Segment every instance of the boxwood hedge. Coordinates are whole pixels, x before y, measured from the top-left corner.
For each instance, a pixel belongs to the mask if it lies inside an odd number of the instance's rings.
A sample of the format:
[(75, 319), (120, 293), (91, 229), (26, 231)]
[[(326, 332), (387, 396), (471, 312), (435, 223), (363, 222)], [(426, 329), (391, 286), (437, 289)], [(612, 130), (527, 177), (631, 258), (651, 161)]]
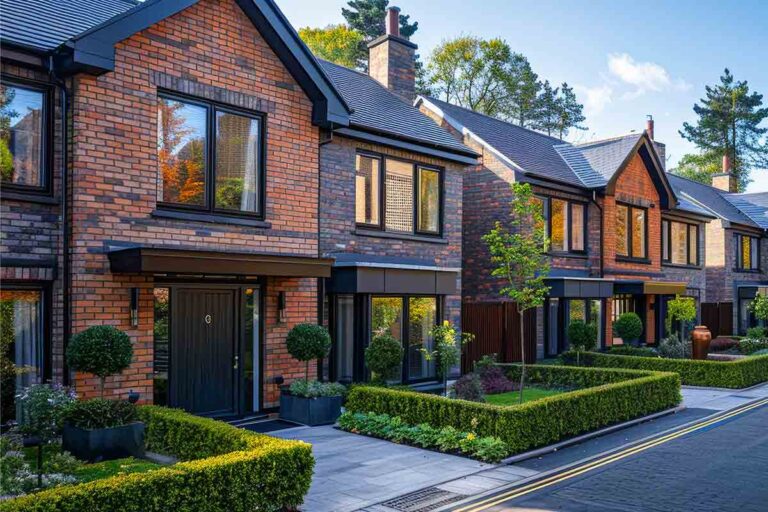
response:
[[(415, 424), (426, 423), (434, 427), (450, 426), (482, 436), (496, 436), (509, 445), (511, 453), (518, 453), (609, 425), (673, 407), (681, 401), (679, 375), (672, 373), (543, 365), (527, 366), (529, 381), (545, 386), (577, 389), (573, 391), (513, 406), (499, 406), (453, 399), (409, 391), (373, 387), (357, 386), (350, 391), (346, 406), (348, 411), (366, 413), (371, 412), (401, 417), (406, 423)], [(517, 379), (520, 370), (517, 365), (502, 365), (511, 379)]]
[(146, 425), (146, 443), (149, 450), (177, 457), (182, 462), (146, 473), (128, 474), (76, 485), (59, 487), (1, 502), (1, 512), (83, 512), (110, 512), (115, 511), (138, 512), (178, 510), (213, 511), (240, 511), (292, 509), (301, 504), (311, 482), (314, 464), (310, 445), (299, 441), (288, 441), (236, 428), (221, 422), (191, 415), (182, 411), (153, 406), (140, 407), (140, 414)]
[[(645, 357), (595, 353), (581, 353), (580, 364), (586, 366), (608, 368), (620, 368), (659, 371), (674, 372), (680, 375), (682, 384), (696, 386), (730, 388), (738, 389), (752, 386), (768, 380), (768, 355), (750, 357), (734, 361), (720, 361), (677, 359), (670, 359), (655, 357)], [(561, 356), (566, 363), (570, 364), (575, 363), (575, 354), (567, 353)]]

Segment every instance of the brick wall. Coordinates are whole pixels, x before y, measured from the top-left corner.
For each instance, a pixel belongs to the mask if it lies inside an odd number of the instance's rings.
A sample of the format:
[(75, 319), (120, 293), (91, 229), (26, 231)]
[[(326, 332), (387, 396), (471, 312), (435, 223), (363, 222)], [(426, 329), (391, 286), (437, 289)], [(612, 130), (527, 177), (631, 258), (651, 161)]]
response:
[[(108, 244), (142, 244), (225, 251), (317, 255), (318, 129), (311, 125), (311, 103), (234, 0), (204, 0), (117, 44), (115, 71), (99, 76), (78, 75), (74, 96), (73, 164), (73, 332), (94, 324), (112, 324), (128, 331), (134, 342), (137, 356), (130, 370), (107, 386), (113, 394), (132, 388), (150, 397), (152, 353), (151, 277), (111, 275), (105, 253)], [(272, 227), (260, 228), (154, 218), (158, 180), (156, 152), (158, 87), (265, 112), (267, 128), (266, 177), (266, 220)], [(275, 363), (266, 363), (265, 380), (277, 372), (291, 378), (294, 367), (283, 352), (284, 333), (294, 323), (317, 318), (315, 279), (274, 280), (269, 293), (286, 287), (289, 323), (275, 326), (273, 294), (267, 298), (267, 357), (275, 356)], [(128, 327), (129, 287), (143, 289), (138, 328)], [(78, 388), (90, 394), (93, 379), (78, 377)]]

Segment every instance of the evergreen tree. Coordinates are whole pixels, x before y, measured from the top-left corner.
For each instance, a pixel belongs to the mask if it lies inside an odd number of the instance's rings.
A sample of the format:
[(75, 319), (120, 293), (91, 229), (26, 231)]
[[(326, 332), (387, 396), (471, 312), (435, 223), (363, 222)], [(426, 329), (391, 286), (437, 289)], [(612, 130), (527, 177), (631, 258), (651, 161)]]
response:
[(761, 122), (768, 117), (768, 108), (763, 107), (763, 96), (750, 90), (747, 81), (736, 81), (727, 67), (720, 79), (720, 83), (713, 86), (705, 86), (706, 96), (693, 106), (698, 118), (695, 124), (685, 123), (679, 132), (682, 137), (692, 142), (704, 153), (727, 154), (731, 157), (732, 171), (737, 179), (739, 189), (743, 190), (750, 181), (749, 174), (752, 168), (768, 165), (768, 142), (763, 138), (768, 129), (760, 126)]
[(547, 79), (542, 83), (542, 89), (538, 99), (537, 115), (532, 124), (532, 127), (551, 136), (553, 132), (558, 132), (561, 120), (559, 88), (553, 88)]
[[(347, 4), (350, 8), (342, 8), (342, 14), (350, 27), (363, 35), (363, 39), (357, 45), (357, 67), (362, 70), (367, 71), (368, 67), (368, 51), (367, 44), (385, 33), (385, 18), (389, 0), (350, 0)], [(409, 23), (410, 15), (399, 14), (400, 26), (400, 35), (405, 38), (409, 38), (418, 30), (418, 22)], [(417, 58), (417, 75), (421, 64)]]
[(539, 96), (543, 86), (537, 75), (533, 70), (527, 58), (523, 57), (516, 60), (514, 67), (506, 77), (506, 100), (502, 108), (501, 117), (511, 121), (523, 127), (532, 127), (539, 115)]
[(560, 140), (567, 136), (570, 129), (586, 130), (588, 127), (581, 125), (586, 119), (583, 113), (583, 104), (579, 103), (573, 90), (565, 81), (559, 89), (559, 94), (557, 98), (557, 111), (559, 115), (558, 122), (556, 127)]

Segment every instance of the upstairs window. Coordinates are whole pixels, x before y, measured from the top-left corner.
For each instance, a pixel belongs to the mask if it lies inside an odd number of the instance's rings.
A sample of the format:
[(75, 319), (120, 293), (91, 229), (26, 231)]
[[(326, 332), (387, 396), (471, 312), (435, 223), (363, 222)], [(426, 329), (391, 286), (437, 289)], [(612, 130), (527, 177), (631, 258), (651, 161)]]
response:
[(759, 260), (760, 251), (759, 248), (760, 243), (758, 238), (752, 236), (740, 234), (734, 234), (736, 270), (755, 271), (760, 269)]
[(586, 205), (582, 203), (547, 197), (538, 197), (535, 199), (542, 204), (542, 210), (547, 226), (548, 235), (550, 242), (550, 251), (555, 252), (570, 252), (577, 253), (584, 252), (586, 247)]
[(622, 204), (617, 204), (616, 209), (616, 254), (620, 257), (638, 259), (647, 259), (647, 210), (644, 208)]
[(21, 192), (47, 193), (49, 181), (47, 159), (47, 149), (50, 129), (49, 114), (49, 91), (47, 87), (7, 80), (4, 76), (0, 85), (0, 181), (3, 187)]
[(697, 225), (680, 222), (663, 220), (662, 223), (662, 255), (664, 263), (670, 263), (676, 265), (698, 265), (698, 242), (699, 230)]
[(170, 96), (161, 96), (158, 106), (158, 159), (160, 178), (158, 201), (164, 207), (168, 207), (224, 213), (231, 213), (261, 216), (263, 212), (263, 118), (259, 114), (239, 111), (208, 102), (183, 99)]
[(355, 213), (356, 223), (362, 227), (381, 229), (395, 233), (440, 236), (442, 227), (442, 170), (423, 166), (411, 162), (369, 154), (357, 154), (356, 159), (355, 188)]

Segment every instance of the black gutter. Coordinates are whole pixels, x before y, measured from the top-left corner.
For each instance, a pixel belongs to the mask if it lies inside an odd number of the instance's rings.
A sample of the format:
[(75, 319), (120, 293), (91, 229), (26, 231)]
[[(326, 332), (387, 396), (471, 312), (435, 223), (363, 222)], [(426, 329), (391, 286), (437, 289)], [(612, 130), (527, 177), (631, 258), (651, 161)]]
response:
[(604, 228), (603, 224), (604, 220), (603, 216), (604, 214), (603, 209), (597, 201), (596, 198), (596, 191), (593, 190), (593, 193), (591, 198), (591, 202), (594, 203), (600, 212), (599, 219), (600, 217), (600, 263), (599, 267), (600, 269), (600, 273), (599, 277), (602, 278), (604, 277)]
[[(65, 81), (56, 74), (52, 55), (49, 59), (49, 73), (60, 90), (61, 104), (61, 182), (61, 204), (60, 208), (62, 236), (62, 296), (63, 326), (62, 330), (63, 342), (63, 353), (65, 354), (71, 332), (71, 281), (70, 236), (69, 195), (68, 132), (68, 116), (69, 92)], [(65, 356), (63, 366), (63, 380), (65, 385), (69, 385), (70, 377)]]

